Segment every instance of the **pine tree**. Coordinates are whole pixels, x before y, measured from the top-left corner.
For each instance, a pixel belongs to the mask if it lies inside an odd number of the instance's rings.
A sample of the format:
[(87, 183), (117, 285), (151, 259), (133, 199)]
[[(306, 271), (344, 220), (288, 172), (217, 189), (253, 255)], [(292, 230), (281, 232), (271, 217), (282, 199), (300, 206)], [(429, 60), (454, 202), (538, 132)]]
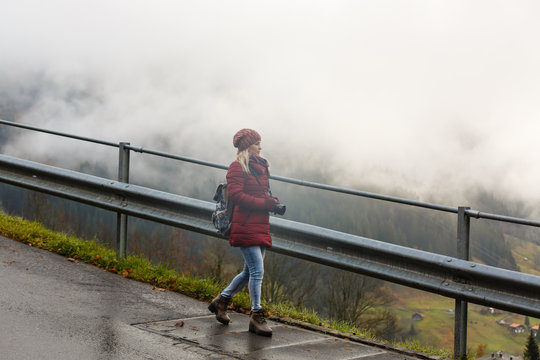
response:
[(530, 332), (527, 343), (524, 353), (524, 359), (527, 360), (540, 360), (540, 354), (538, 344), (536, 341), (535, 337), (532, 332)]

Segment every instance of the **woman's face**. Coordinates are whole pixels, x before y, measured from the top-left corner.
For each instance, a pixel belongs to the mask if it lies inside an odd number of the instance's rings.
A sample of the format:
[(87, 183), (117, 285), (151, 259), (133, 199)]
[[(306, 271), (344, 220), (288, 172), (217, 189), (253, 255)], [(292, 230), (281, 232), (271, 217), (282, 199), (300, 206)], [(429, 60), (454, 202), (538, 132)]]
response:
[(253, 144), (248, 147), (248, 151), (250, 155), (259, 156), (260, 156), (260, 151), (262, 150), (261, 145), (261, 141), (259, 141), (254, 144)]

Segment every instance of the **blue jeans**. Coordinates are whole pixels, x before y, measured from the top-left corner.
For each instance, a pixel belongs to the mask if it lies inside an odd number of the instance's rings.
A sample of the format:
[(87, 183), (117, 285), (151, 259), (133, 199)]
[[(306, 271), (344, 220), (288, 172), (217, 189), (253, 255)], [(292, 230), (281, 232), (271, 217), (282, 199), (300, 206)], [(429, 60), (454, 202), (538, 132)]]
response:
[(251, 304), (251, 310), (255, 312), (262, 308), (260, 304), (261, 298), (261, 290), (264, 271), (264, 258), (266, 247), (262, 246), (251, 246), (249, 247), (240, 247), (245, 261), (243, 271), (235, 277), (226, 289), (221, 292), (221, 296), (231, 298), (240, 291), (247, 285), (248, 286)]

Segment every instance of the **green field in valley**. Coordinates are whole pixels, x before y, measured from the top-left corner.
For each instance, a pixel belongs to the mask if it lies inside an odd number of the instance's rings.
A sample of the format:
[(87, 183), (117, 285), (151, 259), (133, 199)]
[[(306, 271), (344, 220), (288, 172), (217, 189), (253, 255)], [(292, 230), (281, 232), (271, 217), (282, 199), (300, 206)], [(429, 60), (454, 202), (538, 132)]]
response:
[[(453, 350), (454, 318), (454, 300), (440, 296), (410, 289), (393, 289), (398, 299), (393, 310), (399, 320), (399, 326), (406, 332), (414, 327), (415, 338), (422, 344)], [(497, 324), (503, 319), (507, 324), (517, 323), (525, 325), (525, 316), (503, 312), (489, 313), (485, 307), (469, 303), (468, 332), (468, 345), (469, 352), (477, 352), (480, 346), (485, 346), (484, 354), (500, 350), (516, 355), (522, 355), (526, 342), (528, 333), (512, 334), (506, 326)], [(423, 315), (423, 320), (413, 320), (412, 315), (416, 313)], [(540, 324), (540, 320), (530, 318), (531, 326)]]
[[(396, 299), (393, 311), (397, 315), (400, 329), (406, 333), (411, 331), (411, 325), (414, 329), (414, 337), (422, 344), (453, 350), (454, 316), (453, 311), (455, 306), (454, 300), (437, 295), (396, 285), (389, 285)], [(512, 334), (506, 325), (500, 325), (501, 320), (508, 325), (514, 323), (525, 325), (526, 316), (497, 311), (490, 313), (486, 307), (473, 304), (469, 304), (468, 329), (468, 339), (467, 346), (470, 353), (476, 353), (480, 348), (486, 346), (482, 353), (487, 354), (500, 350), (522, 357), (527, 339), (528, 333)], [(521, 271), (535, 275), (540, 275), (540, 246), (530, 242), (526, 242), (516, 238), (507, 236), (507, 241), (511, 244), (514, 257)], [(530, 326), (539, 325), (540, 319), (529, 318)], [(416, 313), (423, 315), (423, 320), (416, 321), (411, 318)]]

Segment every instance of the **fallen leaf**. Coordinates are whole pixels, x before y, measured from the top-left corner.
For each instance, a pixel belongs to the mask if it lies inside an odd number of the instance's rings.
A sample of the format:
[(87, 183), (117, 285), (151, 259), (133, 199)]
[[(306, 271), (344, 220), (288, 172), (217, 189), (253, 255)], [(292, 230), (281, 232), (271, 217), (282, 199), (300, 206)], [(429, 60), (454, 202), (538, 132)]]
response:
[(5, 260), (2, 262), (9, 265), (15, 263), (15, 261), (11, 260)]
[(130, 273), (126, 270), (125, 269), (122, 273), (122, 275), (124, 278), (128, 276), (129, 274)]
[(173, 325), (176, 327), (183, 327), (184, 325), (184, 321), (181, 320), (175, 323), (177, 324)]
[(167, 290), (165, 289), (154, 286), (153, 289), (153, 290), (158, 291), (164, 292)]
[(76, 263), (78, 262), (76, 259), (72, 258), (68, 258), (68, 262), (69, 261)]

